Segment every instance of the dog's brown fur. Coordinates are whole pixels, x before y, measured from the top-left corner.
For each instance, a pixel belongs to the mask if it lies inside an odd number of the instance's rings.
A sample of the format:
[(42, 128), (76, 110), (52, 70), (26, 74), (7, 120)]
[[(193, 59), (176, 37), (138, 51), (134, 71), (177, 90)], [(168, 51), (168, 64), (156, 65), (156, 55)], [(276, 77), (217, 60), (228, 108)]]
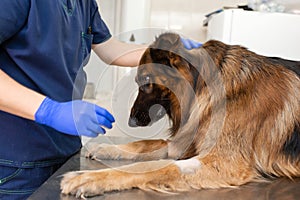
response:
[[(183, 47), (178, 35), (170, 33), (161, 35), (146, 51), (141, 60), (136, 80), (139, 85), (139, 94), (131, 111), (130, 125), (135, 126), (145, 126), (162, 118), (164, 113), (168, 115), (172, 122), (169, 140), (147, 140), (121, 145), (100, 145), (87, 155), (92, 158), (105, 159), (131, 159), (143, 161), (116, 169), (109, 169), (94, 171), (71, 172), (65, 175), (61, 183), (62, 193), (80, 196), (92, 196), (115, 190), (122, 190), (136, 188), (166, 192), (188, 191), (194, 189), (227, 187), (238, 186), (253, 181), (257, 181), (281, 177), (287, 177), (291, 178), (300, 176), (300, 80), (296, 72), (300, 63), (292, 63), (293, 70), (287, 68), (284, 61), (258, 55), (240, 46), (230, 46), (217, 41), (210, 41), (206, 43), (199, 49), (187, 50)], [(151, 106), (159, 103), (163, 107), (165, 112), (158, 108), (152, 110), (154, 116), (146, 116)], [(156, 158), (159, 161), (144, 161)]]

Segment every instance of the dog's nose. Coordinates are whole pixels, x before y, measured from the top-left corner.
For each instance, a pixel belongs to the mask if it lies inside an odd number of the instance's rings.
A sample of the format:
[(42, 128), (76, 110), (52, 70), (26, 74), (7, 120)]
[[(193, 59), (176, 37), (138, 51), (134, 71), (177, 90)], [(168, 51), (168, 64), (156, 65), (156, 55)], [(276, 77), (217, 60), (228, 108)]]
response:
[(130, 117), (128, 123), (129, 126), (132, 127), (137, 127), (138, 126), (137, 123), (137, 119), (134, 117)]

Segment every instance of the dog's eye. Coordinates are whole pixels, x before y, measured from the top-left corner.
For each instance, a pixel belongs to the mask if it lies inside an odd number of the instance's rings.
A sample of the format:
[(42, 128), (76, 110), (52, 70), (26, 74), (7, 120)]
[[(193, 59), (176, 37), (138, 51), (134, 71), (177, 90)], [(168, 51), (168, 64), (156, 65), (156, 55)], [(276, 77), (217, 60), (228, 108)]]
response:
[(151, 93), (152, 91), (152, 87), (151, 80), (150, 76), (142, 76), (144, 77), (140, 77), (138, 82), (139, 82), (140, 89), (144, 92), (147, 93)]
[(150, 83), (150, 76), (143, 76), (145, 77), (141, 77), (139, 81), (141, 85), (151, 84)]
[(151, 84), (151, 77), (149, 76), (140, 76), (142, 77), (138, 77), (136, 78), (136, 82), (137, 82), (139, 86), (148, 85), (146, 84)]

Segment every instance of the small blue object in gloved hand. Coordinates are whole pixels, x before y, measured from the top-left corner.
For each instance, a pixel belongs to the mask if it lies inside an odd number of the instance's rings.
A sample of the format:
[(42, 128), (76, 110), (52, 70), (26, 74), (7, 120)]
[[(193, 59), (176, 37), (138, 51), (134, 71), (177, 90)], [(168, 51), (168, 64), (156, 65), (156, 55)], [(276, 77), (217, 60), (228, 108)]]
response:
[(180, 37), (183, 44), (186, 49), (190, 50), (196, 48), (198, 48), (202, 46), (202, 43), (194, 41), (190, 39), (187, 39)]
[(106, 110), (94, 104), (79, 100), (72, 101), (60, 103), (46, 97), (40, 106), (35, 114), (35, 121), (41, 124), (49, 126), (57, 130), (66, 134), (80, 136), (97, 137), (99, 133), (103, 134), (107, 131), (102, 127), (112, 128), (112, 124), (115, 120), (113, 116)]

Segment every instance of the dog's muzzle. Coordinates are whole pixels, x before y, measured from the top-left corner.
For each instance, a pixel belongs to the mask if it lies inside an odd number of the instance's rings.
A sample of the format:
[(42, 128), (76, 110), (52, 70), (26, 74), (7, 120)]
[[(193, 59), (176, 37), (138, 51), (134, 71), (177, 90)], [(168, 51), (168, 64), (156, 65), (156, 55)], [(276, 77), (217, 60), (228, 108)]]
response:
[(162, 105), (158, 104), (154, 104), (156, 105), (152, 105), (147, 111), (142, 110), (138, 111), (135, 111), (134, 114), (132, 112), (129, 119), (128, 124), (131, 127), (146, 126), (150, 126), (154, 123), (161, 119), (165, 116), (166, 112), (165, 108)]

